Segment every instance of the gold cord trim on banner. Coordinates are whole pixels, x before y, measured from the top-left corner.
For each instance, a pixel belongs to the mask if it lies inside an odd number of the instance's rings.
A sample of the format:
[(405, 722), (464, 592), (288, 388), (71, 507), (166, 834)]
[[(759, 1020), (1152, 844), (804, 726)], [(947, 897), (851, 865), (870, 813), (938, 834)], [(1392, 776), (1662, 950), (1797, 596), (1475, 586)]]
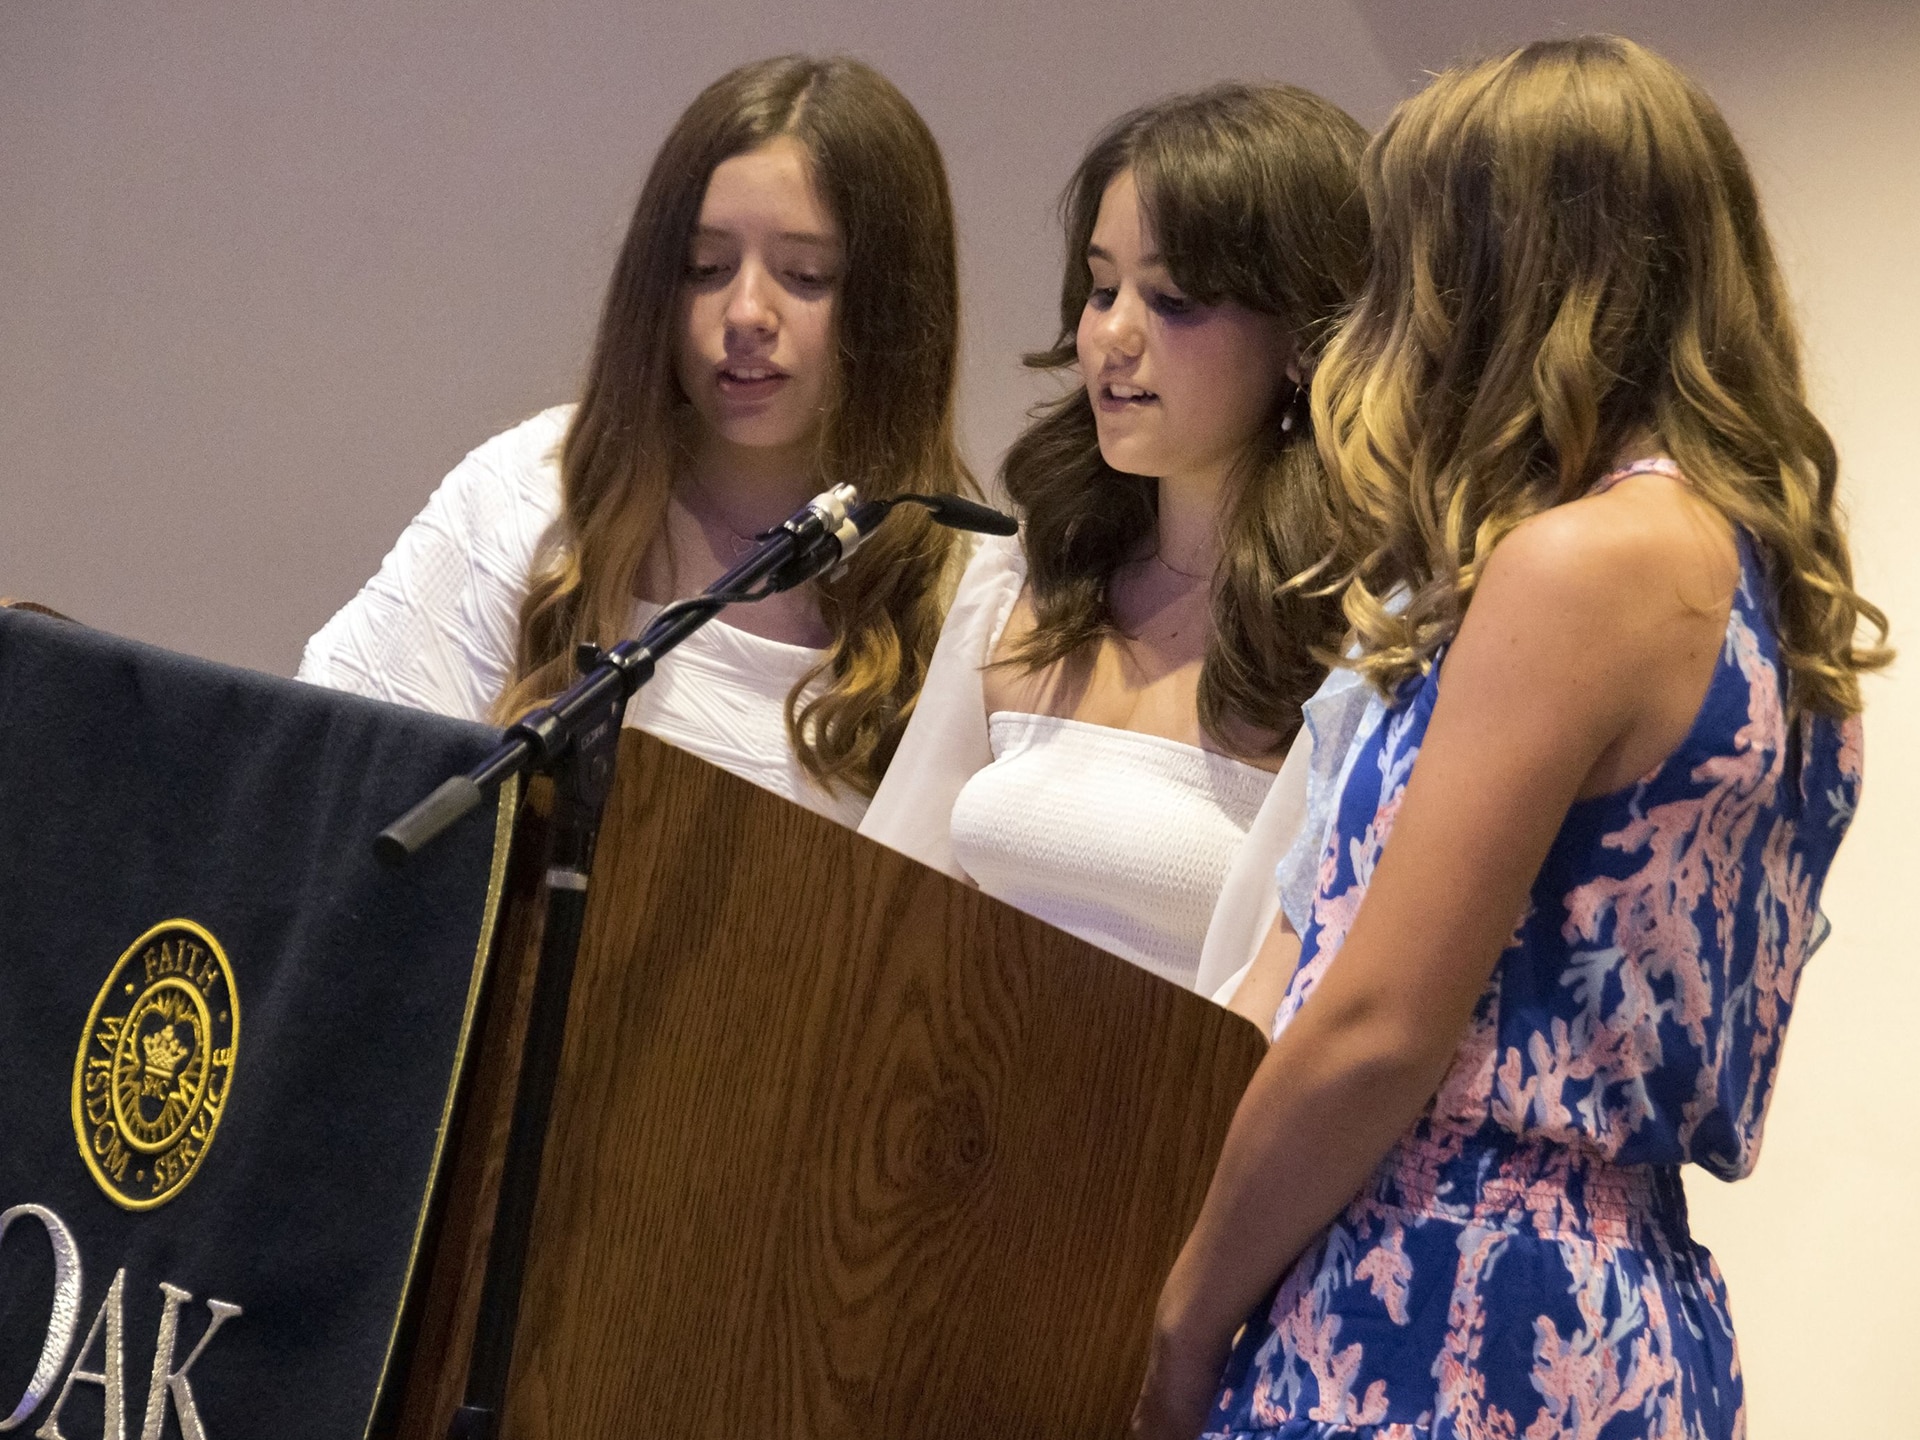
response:
[(507, 874), (522, 782), (517, 774), (504, 780), (498, 789), (494, 843), (483, 918), (465, 1007), (425, 1191), (422, 1195), (406, 1270), (394, 1314), (394, 1321), (363, 1437), (370, 1437), (389, 1383), (403, 1319), (413, 1290), (422, 1244), (447, 1148), (463, 1070), (484, 985)]

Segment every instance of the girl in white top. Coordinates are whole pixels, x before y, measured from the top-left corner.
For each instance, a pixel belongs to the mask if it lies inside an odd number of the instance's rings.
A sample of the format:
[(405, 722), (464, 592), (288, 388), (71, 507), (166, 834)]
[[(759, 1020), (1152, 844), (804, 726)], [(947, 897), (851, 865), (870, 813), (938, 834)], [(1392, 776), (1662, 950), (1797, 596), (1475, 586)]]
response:
[[(299, 675), (308, 680), (476, 720), (504, 721), (566, 688), (579, 642), (609, 645), (638, 631), (662, 602), (701, 590), (734, 565), (771, 528), (832, 482), (855, 482), (866, 496), (970, 489), (951, 427), (959, 305), (951, 202), (939, 150), (917, 112), (887, 80), (860, 62), (784, 57), (740, 67), (704, 90), (671, 130), (648, 176), (612, 279), (583, 396), (487, 441), (453, 471), (363, 590), (309, 642)], [(629, 707), (626, 720), (849, 825), (858, 821), (901, 736), (936, 640), (955, 554), (949, 533), (905, 506), (834, 577), (728, 613), (676, 649)]]
[(1360, 283), (1367, 232), (1355, 180), (1366, 132), (1334, 105), (1294, 87), (1221, 86), (1139, 110), (1115, 123), (1084, 158), (1066, 196), (1068, 259), (1057, 344), (1028, 362), (1048, 369), (1077, 365), (1082, 385), (1040, 414), (1006, 457), (1002, 479), (1025, 518), (1024, 544), (985, 542), (963, 577), (912, 725), (862, 830), (1173, 980), (1226, 997), (1271, 927), (1276, 908), (1275, 865), (1297, 834), (1305, 804), (1306, 746), (1275, 776), (1342, 628), (1336, 606), (1295, 582), (1329, 547), (1325, 481), (1307, 424), (1306, 377), (1336, 315)]

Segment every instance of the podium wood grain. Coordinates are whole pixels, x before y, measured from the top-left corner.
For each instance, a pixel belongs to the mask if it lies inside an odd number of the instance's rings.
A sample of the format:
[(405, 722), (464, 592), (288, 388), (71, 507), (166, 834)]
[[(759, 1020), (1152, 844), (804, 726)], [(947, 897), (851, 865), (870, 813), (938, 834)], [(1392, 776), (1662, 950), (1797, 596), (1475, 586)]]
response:
[[(628, 731), (600, 847), (542, 1185), (504, 1432), (515, 1440), (648, 1436), (863, 1437), (1114, 1437), (1122, 1432), (1143, 1364), (1153, 1299), (1201, 1199), (1234, 1106), (1265, 1048), (1256, 1028), (1191, 994), (647, 736)], [(465, 1356), (490, 1196), (448, 1215), (409, 1400), (406, 1434), (439, 1440), (461, 1381), (442, 1356)], [(456, 1174), (496, 1184), (498, 1151), (530, 924), (517, 924), (503, 954)]]

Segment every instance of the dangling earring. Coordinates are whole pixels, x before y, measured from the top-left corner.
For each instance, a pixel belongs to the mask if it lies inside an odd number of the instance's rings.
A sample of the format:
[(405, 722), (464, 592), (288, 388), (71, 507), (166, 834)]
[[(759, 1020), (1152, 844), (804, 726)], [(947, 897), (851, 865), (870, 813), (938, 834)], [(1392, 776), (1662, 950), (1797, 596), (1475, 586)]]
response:
[(1280, 423), (1280, 428), (1283, 433), (1289, 433), (1294, 429), (1296, 412), (1304, 408), (1309, 396), (1309, 380), (1305, 378), (1296, 383), (1294, 393), (1289, 398)]

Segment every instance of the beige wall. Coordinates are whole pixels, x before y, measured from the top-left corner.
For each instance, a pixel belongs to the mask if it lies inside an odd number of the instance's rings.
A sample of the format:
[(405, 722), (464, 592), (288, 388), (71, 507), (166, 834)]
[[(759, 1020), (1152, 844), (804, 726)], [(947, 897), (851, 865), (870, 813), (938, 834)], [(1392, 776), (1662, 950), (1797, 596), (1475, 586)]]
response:
[(1920, 416), (1920, 281), (1915, 272), (1920, 220), (1920, 6), (1902, 14), (1781, 37), (1717, 67), (1701, 64), (1754, 153), (1807, 331), (1815, 396), (1840, 444), (1861, 585), (1892, 616), (1905, 656), (1892, 674), (1868, 686), (1866, 797), (1831, 878), (1826, 904), (1837, 930), (1809, 968), (1760, 1167), (1749, 1184), (1728, 1188), (1703, 1177), (1690, 1185), (1699, 1235), (1720, 1254), (1734, 1294), (1753, 1400), (1754, 1437), (1920, 1434), (1906, 1407), (1920, 1334), (1911, 1299), (1920, 1289), (1920, 1258), (1904, 1239), (1920, 1220), (1920, 1176), (1909, 1106), (1920, 1081), (1913, 1026), (1920, 1007), (1913, 816), (1920, 813), (1920, 567), (1920, 514), (1914, 482), (1914, 420)]
[(291, 671), (303, 640), (363, 580), (442, 474), (486, 435), (572, 393), (610, 264), (648, 160), (667, 126), (700, 85), (734, 63), (788, 49), (850, 49), (882, 66), (917, 101), (946, 148), (960, 212), (969, 298), (965, 439), (985, 468), (1009, 438), (1028, 392), (1014, 357), (1049, 339), (1059, 275), (1051, 206), (1086, 138), (1125, 106), (1246, 68), (1316, 84), (1365, 115), (1382, 115), (1396, 94), (1358, 17), (1331, 6), (1336, 23), (1309, 20), (1313, 5), (1244, 3), (1237, 23), (1197, 25), (1149, 5), (907, 5), (874, 0), (636, 6), (607, 0), (451, 4), (324, 0), (305, 5), (7, 0), (0, 12), (0, 583), (142, 638), (266, 669)]
[[(239, 663), (290, 671), (302, 640), (366, 575), (445, 469), (490, 432), (570, 393), (612, 253), (651, 148), (698, 84), (736, 61), (789, 48), (852, 50), (882, 65), (921, 106), (947, 149), (961, 215), (969, 301), (964, 430), (974, 461), (989, 470), (1031, 392), (1013, 356), (1047, 338), (1059, 262), (1050, 206), (1084, 139), (1122, 107), (1225, 75), (1293, 80), (1321, 89), (1370, 123), (1449, 56), (1574, 24), (1635, 34), (1693, 68), (1721, 100), (1756, 164), (1807, 326), (1818, 402), (1840, 439), (1863, 584), (1915, 646), (1920, 589), (1907, 434), (1919, 392), (1920, 7), (1898, 0), (1793, 7), (1782, 0), (1528, 4), (1520, 0), (1229, 0), (1206, 6), (995, 0), (959, 6), (843, 0), (719, 7), (318, 0), (305, 6), (7, 0), (0, 21), (0, 592), (34, 595), (120, 632)], [(1809, 971), (1759, 1175), (1741, 1186), (1693, 1185), (1697, 1232), (1722, 1256), (1743, 1338), (1754, 1438), (1913, 1433), (1904, 1391), (1920, 1330), (1907, 1297), (1920, 1293), (1912, 1100), (1920, 1088), (1915, 845), (1904, 818), (1920, 811), (1920, 683), (1906, 664), (1870, 688), (1868, 795), (1828, 890), (1836, 934)]]

